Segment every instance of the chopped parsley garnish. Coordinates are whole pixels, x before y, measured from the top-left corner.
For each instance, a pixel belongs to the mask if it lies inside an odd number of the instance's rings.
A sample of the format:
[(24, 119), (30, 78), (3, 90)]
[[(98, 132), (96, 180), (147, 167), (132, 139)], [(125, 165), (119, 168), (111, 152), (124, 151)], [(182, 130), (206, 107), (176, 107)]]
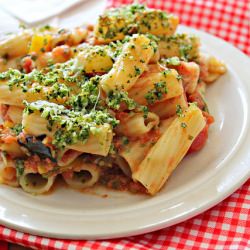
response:
[(182, 121), (181, 126), (182, 128), (186, 128), (187, 126), (187, 124), (183, 122)]
[(66, 86), (62, 84), (62, 82), (71, 83), (75, 83), (79, 86), (86, 81), (85, 72), (81, 68), (74, 66), (74, 59), (63, 64), (53, 65), (40, 71), (34, 70), (27, 74), (23, 73), (18, 70), (14, 69), (10, 69), (6, 72), (0, 73), (0, 80), (7, 80), (9, 88), (11, 91), (14, 87), (21, 88), (23, 92), (27, 92), (29, 88), (31, 88), (35, 82), (35, 84), (41, 86), (51, 86), (56, 84), (55, 91), (60, 89), (59, 93), (65, 96), (65, 89), (67, 93), (69, 91), (66, 90)]
[(178, 56), (182, 59), (181, 60), (187, 61), (191, 61), (197, 59), (198, 53), (198, 47), (199, 41), (196, 37), (191, 35), (191, 36), (184, 33), (182, 34), (177, 34), (170, 36), (160, 36), (160, 41), (164, 41), (165, 43), (164, 48), (170, 50), (174, 47), (178, 46), (179, 54)]
[(161, 62), (162, 63), (167, 66), (170, 65), (176, 66), (180, 65), (181, 62), (179, 58), (177, 57), (170, 57), (172, 58), (162, 59)]
[(177, 116), (182, 117), (184, 116), (183, 111), (180, 105), (178, 105), (180, 104), (176, 105), (176, 112)]
[(24, 171), (24, 160), (18, 159), (15, 161), (16, 173), (18, 178), (19, 177), (23, 175)]
[(106, 39), (116, 39), (121, 33), (124, 35), (130, 35), (140, 33), (146, 33), (150, 32), (150, 30), (158, 28), (158, 25), (164, 28), (169, 27), (169, 15), (162, 11), (147, 8), (145, 5), (139, 4), (128, 5), (120, 8), (114, 8), (107, 11), (101, 16), (99, 16), (98, 23), (98, 35)]
[(135, 66), (134, 65), (135, 72), (135, 76), (139, 76), (141, 73), (141, 72), (140, 68), (139, 68)]
[(69, 100), (67, 104), (72, 107), (73, 110), (78, 111), (85, 112), (90, 111), (93, 109), (99, 109), (100, 98), (99, 81), (100, 77), (96, 76), (85, 82), (81, 85), (81, 90), (79, 94), (75, 95), (72, 96)]
[(122, 142), (123, 145), (128, 145), (129, 143), (129, 139), (125, 136), (124, 136), (121, 138)]
[(22, 124), (16, 124), (15, 126), (11, 128), (12, 132), (16, 133), (15, 134), (15, 135), (19, 135), (22, 131), (23, 127), (22, 128)]
[(148, 92), (145, 96), (146, 100), (147, 100), (148, 104), (154, 104), (157, 100), (161, 100), (162, 99), (164, 94), (167, 94), (168, 90), (167, 92), (166, 82), (162, 81), (154, 84), (154, 89), (153, 89), (149, 91)]
[(136, 108), (137, 107), (137, 103), (132, 99), (128, 97), (128, 93), (127, 92), (117, 91), (110, 91), (107, 98), (106, 99), (106, 103), (108, 107), (113, 109), (115, 110), (119, 110), (122, 103), (126, 104), (127, 108), (130, 110), (132, 110)]
[[(62, 98), (64, 97), (68, 97), (70, 93), (70, 88), (65, 85), (66, 84), (60, 83), (55, 83), (50, 89), (46, 96), (48, 100), (53, 99), (57, 99), (58, 97)], [(40, 87), (39, 85), (38, 87)]]

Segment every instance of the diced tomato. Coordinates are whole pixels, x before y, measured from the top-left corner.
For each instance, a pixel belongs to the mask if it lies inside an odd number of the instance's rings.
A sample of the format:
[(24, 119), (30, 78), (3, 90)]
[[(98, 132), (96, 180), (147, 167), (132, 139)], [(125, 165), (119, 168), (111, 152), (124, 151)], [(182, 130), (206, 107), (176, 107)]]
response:
[(192, 144), (190, 148), (189, 149), (188, 153), (191, 153), (196, 152), (202, 149), (204, 146), (207, 140), (208, 136), (208, 130), (209, 126), (207, 123), (206, 126), (204, 128), (195, 139)]
[(207, 124), (210, 125), (214, 122), (214, 117), (208, 113), (204, 111), (203, 112), (202, 111), (203, 115), (206, 119)]
[(27, 57), (23, 58), (22, 62), (23, 68), (25, 72), (26, 73), (30, 73), (32, 71), (33, 67), (33, 62), (31, 58), (30, 57)]
[(206, 125), (203, 129), (195, 139), (192, 144), (190, 148), (189, 149), (188, 153), (191, 153), (196, 152), (202, 149), (205, 145), (208, 138), (208, 133), (209, 127), (214, 121), (214, 120), (213, 116), (212, 116), (206, 112), (203, 112), (203, 116), (205, 117), (206, 121)]

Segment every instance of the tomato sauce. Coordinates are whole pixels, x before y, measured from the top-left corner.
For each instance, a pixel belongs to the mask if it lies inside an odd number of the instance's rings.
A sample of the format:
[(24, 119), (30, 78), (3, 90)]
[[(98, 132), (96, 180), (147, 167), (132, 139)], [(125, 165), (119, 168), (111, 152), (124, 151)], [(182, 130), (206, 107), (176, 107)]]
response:
[(117, 167), (113, 167), (111, 168), (103, 168), (101, 174), (99, 181), (99, 184), (108, 188), (121, 191), (128, 191), (132, 193), (147, 193), (147, 192), (144, 186), (143, 186), (138, 182), (133, 182), (129, 177), (125, 176), (121, 169)]

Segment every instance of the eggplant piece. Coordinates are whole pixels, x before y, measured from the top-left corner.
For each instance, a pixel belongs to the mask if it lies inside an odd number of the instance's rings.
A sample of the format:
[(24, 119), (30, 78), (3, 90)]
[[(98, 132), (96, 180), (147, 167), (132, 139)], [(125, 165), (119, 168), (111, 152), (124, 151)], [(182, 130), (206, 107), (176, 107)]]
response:
[(44, 135), (41, 135), (37, 137), (29, 136), (25, 137), (25, 141), (18, 140), (19, 145), (27, 149), (30, 153), (30, 154), (39, 156), (40, 159), (44, 159), (49, 158), (51, 161), (56, 163), (57, 162), (55, 158), (53, 157), (51, 153), (51, 149), (43, 144), (40, 139), (44, 139)]

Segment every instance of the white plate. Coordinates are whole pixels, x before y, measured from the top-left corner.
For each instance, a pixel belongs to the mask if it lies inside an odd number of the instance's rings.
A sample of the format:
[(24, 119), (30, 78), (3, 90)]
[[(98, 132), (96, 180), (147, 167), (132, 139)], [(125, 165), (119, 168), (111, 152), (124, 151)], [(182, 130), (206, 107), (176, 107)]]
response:
[(207, 97), (210, 110), (216, 119), (210, 130), (209, 140), (204, 149), (200, 152), (187, 157), (176, 170), (160, 193), (152, 197), (113, 192), (107, 192), (109, 197), (103, 198), (99, 195), (81, 193), (61, 187), (51, 194), (44, 196), (32, 196), (21, 191), (23, 190), (0, 185), (0, 222), (8, 227), (38, 235), (60, 238), (83, 239), (95, 239), (112, 238), (140, 234), (163, 228), (180, 222), (198, 214), (213, 206), (228, 196), (243, 184), (250, 177), (250, 130), (249, 119), (250, 113), (249, 109), (250, 91), (250, 61), (246, 56), (234, 47), (219, 39), (205, 33), (188, 28), (182, 27), (182, 30), (199, 35), (206, 50), (224, 60), (228, 67), (228, 73), (223, 76), (214, 84), (209, 87)]

